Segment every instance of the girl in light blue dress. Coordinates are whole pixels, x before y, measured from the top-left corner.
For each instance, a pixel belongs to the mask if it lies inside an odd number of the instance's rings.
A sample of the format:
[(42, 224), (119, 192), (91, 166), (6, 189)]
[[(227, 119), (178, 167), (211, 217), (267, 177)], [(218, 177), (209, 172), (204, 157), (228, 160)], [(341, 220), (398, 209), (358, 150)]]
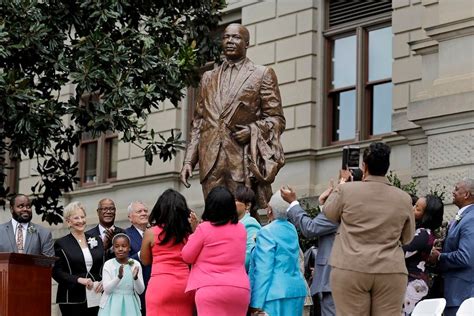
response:
[(130, 244), (130, 238), (125, 234), (121, 233), (114, 236), (112, 243), (116, 258), (110, 259), (104, 264), (102, 281), (104, 291), (100, 303), (100, 308), (98, 316), (141, 316), (140, 308), (141, 310), (139, 295), (145, 290), (140, 262), (129, 258)]

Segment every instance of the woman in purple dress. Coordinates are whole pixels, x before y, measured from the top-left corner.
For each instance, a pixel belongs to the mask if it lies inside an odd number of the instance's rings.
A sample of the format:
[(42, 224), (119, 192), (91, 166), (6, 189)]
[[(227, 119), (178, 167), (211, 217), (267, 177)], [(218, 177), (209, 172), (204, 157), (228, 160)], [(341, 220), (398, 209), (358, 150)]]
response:
[(430, 282), (429, 277), (429, 270), (426, 264), (435, 240), (434, 231), (440, 227), (443, 219), (444, 207), (442, 200), (437, 196), (429, 194), (429, 195), (419, 198), (413, 208), (416, 222), (416, 230), (414, 238), (409, 245), (402, 246), (405, 253), (405, 259), (408, 272), (408, 284), (404, 302), (404, 311), (405, 315), (410, 315), (418, 301), (419, 301), (428, 294), (429, 286)]

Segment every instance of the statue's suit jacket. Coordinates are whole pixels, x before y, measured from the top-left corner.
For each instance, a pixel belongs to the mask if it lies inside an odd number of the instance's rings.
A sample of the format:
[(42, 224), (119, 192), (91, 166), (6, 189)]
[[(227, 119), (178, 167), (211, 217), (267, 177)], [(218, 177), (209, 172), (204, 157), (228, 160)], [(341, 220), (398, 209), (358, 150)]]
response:
[(452, 226), (448, 231), (439, 260), (439, 264), (442, 275), (444, 279), (444, 296), (446, 300), (446, 306), (449, 307), (459, 306), (466, 299), (474, 296), (474, 204), (463, 211), (461, 220)]
[[(30, 222), (27, 229), (24, 251), (25, 254), (37, 255), (54, 256), (53, 242), (51, 232), (43, 227)], [(16, 242), (16, 238), (14, 235), (14, 231), (11, 220), (0, 225), (0, 252), (18, 252)], [(33, 230), (29, 228), (33, 226)]]
[(298, 203), (289, 209), (288, 214), (288, 220), (292, 223), (299, 229), (306, 238), (319, 237), (318, 250), (315, 260), (314, 272), (315, 276), (312, 281), (311, 288), (311, 295), (323, 292), (331, 292), (331, 288), (329, 282), (331, 268), (329, 264), (329, 260), (334, 241), (335, 235), (339, 225), (327, 219), (323, 212), (319, 214), (314, 218), (311, 218), (302, 208)]
[(276, 76), (273, 70), (267, 67), (254, 65), (250, 60), (246, 58), (227, 95), (221, 95), (220, 79), (224, 68), (224, 64), (210, 71), (205, 72), (201, 80), (199, 97), (196, 106), (191, 133), (191, 137), (186, 152), (185, 163), (190, 163), (193, 169), (199, 160), (200, 179), (202, 183), (214, 165), (220, 151), (224, 150), (227, 156), (228, 168), (233, 180), (237, 182), (244, 182), (246, 173), (243, 162), (244, 152), (244, 147), (236, 142), (231, 134), (238, 130), (235, 125), (244, 125), (248, 126), (252, 124), (258, 128), (264, 138), (272, 139), (274, 143), (275, 155), (280, 155), (283, 159), (283, 151), (279, 142), (279, 136), (285, 128), (285, 121), (281, 104), (281, 100)]

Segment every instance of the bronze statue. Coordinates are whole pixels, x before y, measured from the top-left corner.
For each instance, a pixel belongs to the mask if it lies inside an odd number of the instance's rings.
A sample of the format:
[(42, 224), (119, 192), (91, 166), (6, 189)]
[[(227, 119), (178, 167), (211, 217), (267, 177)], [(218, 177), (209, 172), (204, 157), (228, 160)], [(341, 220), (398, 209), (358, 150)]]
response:
[(200, 83), (200, 89), (192, 124), (191, 135), (181, 172), (181, 180), (186, 187), (190, 186), (188, 179), (199, 160), (200, 180), (205, 198), (212, 188), (219, 185), (227, 186), (232, 192), (241, 183), (255, 190), (258, 208), (265, 208), (272, 194), (271, 184), (280, 168), (284, 165), (284, 154), (279, 137), (286, 127), (276, 75), (272, 68), (256, 65), (245, 56), (249, 43), (249, 31), (241, 24), (231, 24), (224, 30), (223, 41), (225, 60), (219, 67), (204, 73)]

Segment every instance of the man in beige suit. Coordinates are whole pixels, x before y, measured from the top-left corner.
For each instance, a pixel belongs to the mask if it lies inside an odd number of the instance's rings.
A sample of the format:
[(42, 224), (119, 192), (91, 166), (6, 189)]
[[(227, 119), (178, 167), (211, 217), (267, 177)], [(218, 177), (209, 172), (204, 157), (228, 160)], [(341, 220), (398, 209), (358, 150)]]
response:
[(275, 73), (271, 68), (256, 65), (245, 56), (249, 43), (249, 31), (240, 24), (231, 24), (224, 30), (223, 41), (223, 49), (225, 60), (222, 65), (204, 74), (201, 80), (199, 95), (193, 120), (190, 141), (188, 145), (181, 173), (181, 181), (189, 188), (188, 178), (199, 161), (200, 180), (205, 198), (213, 187), (221, 185), (226, 186), (233, 192), (239, 184), (244, 184), (255, 191), (259, 208), (264, 208), (272, 195), (271, 185), (278, 171), (284, 165), (284, 156), (279, 137), (286, 127), (277, 80)]
[(400, 315), (407, 284), (407, 270), (401, 245), (411, 242), (415, 231), (415, 223), (410, 196), (403, 191), (389, 184), (385, 176), (389, 168), (390, 146), (380, 143), (373, 143), (364, 151), (363, 162), (364, 180), (360, 182), (350, 182), (339, 185), (328, 198), (324, 207), (324, 212), (327, 218), (340, 224), (335, 240), (330, 261), (332, 268), (330, 280), (337, 315), (346, 316), (371, 316)]

